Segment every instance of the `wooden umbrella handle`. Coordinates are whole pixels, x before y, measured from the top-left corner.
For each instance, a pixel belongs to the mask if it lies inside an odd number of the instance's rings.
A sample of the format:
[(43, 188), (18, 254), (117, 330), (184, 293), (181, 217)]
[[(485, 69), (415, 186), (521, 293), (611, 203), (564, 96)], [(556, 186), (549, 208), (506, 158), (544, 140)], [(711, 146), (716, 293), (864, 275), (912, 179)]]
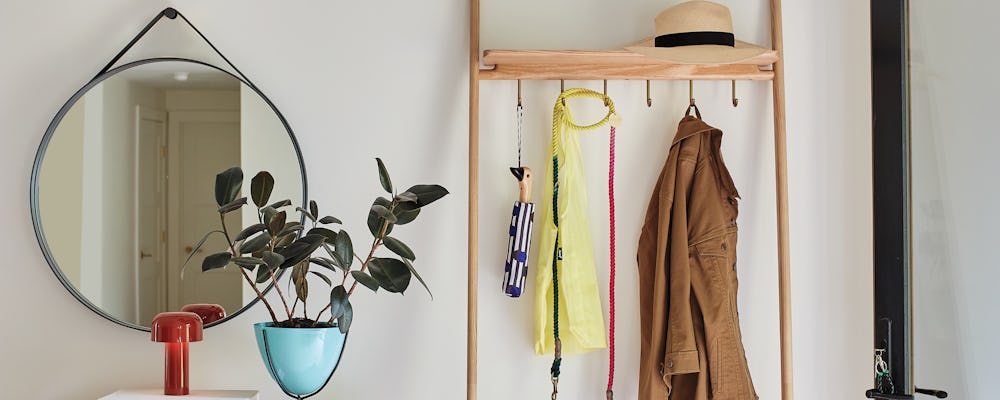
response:
[(519, 182), (519, 187), (520, 191), (519, 198), (519, 202), (526, 203), (530, 202), (531, 193), (532, 177), (532, 172), (530, 168), (524, 167), (524, 174), (522, 178)]

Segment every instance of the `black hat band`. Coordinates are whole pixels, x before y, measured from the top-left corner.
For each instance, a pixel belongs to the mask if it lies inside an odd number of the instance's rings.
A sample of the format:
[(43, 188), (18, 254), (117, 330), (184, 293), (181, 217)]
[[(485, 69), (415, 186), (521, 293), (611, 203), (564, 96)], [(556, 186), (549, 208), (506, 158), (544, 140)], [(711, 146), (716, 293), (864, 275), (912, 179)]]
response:
[(684, 32), (657, 36), (655, 39), (655, 47), (676, 47), (696, 45), (722, 45), (734, 47), (735, 43), (734, 33), (725, 32), (702, 31), (698, 32)]

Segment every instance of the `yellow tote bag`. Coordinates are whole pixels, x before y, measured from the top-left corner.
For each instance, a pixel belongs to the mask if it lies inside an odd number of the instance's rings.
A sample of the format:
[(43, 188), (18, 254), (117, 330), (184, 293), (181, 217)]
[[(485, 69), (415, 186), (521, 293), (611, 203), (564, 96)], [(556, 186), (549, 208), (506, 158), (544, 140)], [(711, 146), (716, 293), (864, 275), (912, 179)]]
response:
[[(536, 283), (536, 319), (535, 350), (537, 354), (551, 354), (554, 350), (553, 285), (558, 284), (558, 323), (562, 353), (581, 353), (607, 347), (603, 314), (595, 268), (587, 209), (587, 194), (577, 133), (605, 125), (615, 116), (613, 104), (608, 99), (609, 113), (605, 118), (592, 125), (584, 126), (576, 125), (564, 100), (577, 97), (607, 98), (600, 93), (585, 89), (569, 89), (562, 93), (555, 103), (553, 119), (553, 135), (547, 164), (543, 200), (550, 202), (544, 206), (539, 231), (540, 242)], [(557, 261), (558, 283), (553, 283), (553, 258)], [(558, 220), (554, 220), (553, 203), (558, 207)], [(555, 166), (557, 173), (552, 173)]]

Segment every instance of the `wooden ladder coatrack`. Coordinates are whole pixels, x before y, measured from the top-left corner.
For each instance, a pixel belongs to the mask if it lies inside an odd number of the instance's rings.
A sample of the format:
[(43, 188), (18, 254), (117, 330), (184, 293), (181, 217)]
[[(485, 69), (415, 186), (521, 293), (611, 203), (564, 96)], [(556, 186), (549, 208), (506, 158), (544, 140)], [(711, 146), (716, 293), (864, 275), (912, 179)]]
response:
[[(483, 53), (482, 64), (493, 66), (492, 70), (480, 70), (480, 0), (470, 0), (470, 41), (469, 66), (470, 88), (469, 108), (468, 289), (467, 376), (467, 400), (477, 399), (478, 284), (479, 103), (479, 84), (481, 80), (745, 80), (772, 80), (776, 184), (781, 385), (781, 400), (793, 400), (790, 269), (788, 218), (784, 74), (782, 47), (781, 0), (770, 0), (772, 44), (774, 49), (743, 64), (729, 65), (682, 65), (666, 63), (624, 50), (595, 51), (521, 50), (488, 50)], [(771, 70), (760, 69), (760, 66), (772, 66)]]

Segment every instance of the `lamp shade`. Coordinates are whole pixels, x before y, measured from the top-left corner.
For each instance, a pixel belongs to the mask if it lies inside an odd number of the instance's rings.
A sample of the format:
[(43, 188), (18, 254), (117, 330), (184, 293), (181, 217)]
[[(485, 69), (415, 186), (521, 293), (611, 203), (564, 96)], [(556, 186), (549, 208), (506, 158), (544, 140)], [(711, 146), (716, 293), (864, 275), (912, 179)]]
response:
[(226, 315), (225, 309), (221, 305), (215, 304), (189, 304), (182, 307), (180, 311), (187, 312), (192, 312), (199, 315), (202, 320), (203, 325), (205, 325), (224, 319)]
[(201, 341), (203, 337), (203, 329), (202, 318), (197, 314), (190, 312), (165, 312), (159, 314), (153, 319), (151, 329), (151, 339), (155, 342), (192, 342)]

